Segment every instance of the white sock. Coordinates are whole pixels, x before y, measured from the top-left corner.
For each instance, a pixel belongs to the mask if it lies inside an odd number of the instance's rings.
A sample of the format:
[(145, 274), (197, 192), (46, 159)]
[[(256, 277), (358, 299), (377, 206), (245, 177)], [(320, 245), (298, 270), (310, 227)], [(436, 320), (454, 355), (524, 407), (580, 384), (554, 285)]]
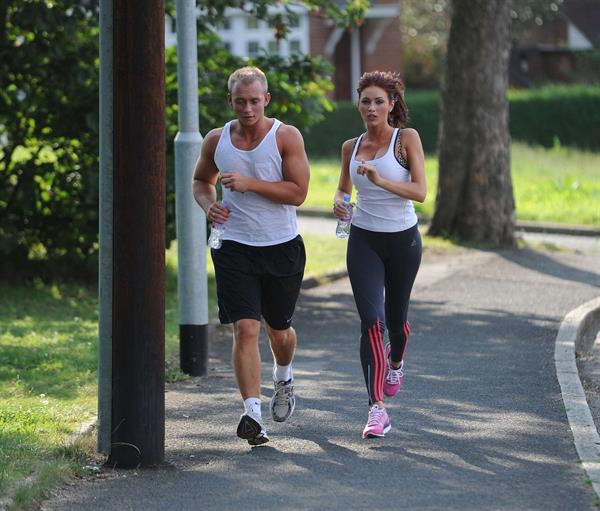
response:
[(262, 417), (261, 412), (261, 400), (256, 397), (251, 397), (244, 400), (244, 407), (246, 412), (250, 412), (259, 416), (257, 417)]
[(291, 363), (285, 366), (277, 364), (274, 365), (273, 378), (275, 382), (287, 381), (293, 378), (292, 367)]

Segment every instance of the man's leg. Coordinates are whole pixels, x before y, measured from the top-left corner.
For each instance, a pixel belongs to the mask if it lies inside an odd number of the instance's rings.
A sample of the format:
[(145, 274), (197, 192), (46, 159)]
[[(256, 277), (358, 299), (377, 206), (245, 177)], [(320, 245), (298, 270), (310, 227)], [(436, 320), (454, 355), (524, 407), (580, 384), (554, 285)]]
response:
[(274, 381), (274, 393), (270, 403), (270, 408), (273, 420), (280, 422), (287, 420), (292, 414), (295, 408), (295, 397), (293, 383), (292, 362), (296, 347), (297, 338), (294, 328), (290, 327), (285, 330), (276, 330), (272, 328), (267, 324), (266, 329), (274, 359), (273, 379)]
[(258, 340), (260, 329), (260, 322), (252, 319), (244, 319), (234, 322), (233, 363), (237, 382), (243, 400), (252, 397), (260, 398), (260, 388), (261, 362), (258, 344)]
[(297, 339), (295, 331), (292, 326), (285, 330), (273, 330), (267, 323), (266, 329), (275, 363), (281, 366), (287, 366), (291, 364), (295, 352)]
[(295, 399), (291, 363), (293, 359), (296, 347), (296, 333), (291, 324), (302, 281), (306, 257), (302, 237), (298, 236), (291, 241), (271, 247), (264, 251), (263, 258), (265, 270), (261, 293), (261, 307), (262, 315), (265, 320), (267, 334), (269, 338), (275, 364), (273, 375), (274, 385), (274, 392), (270, 405), (273, 420), (280, 422), (287, 420), (293, 412), (295, 407)]
[(250, 445), (259, 445), (268, 441), (266, 430), (262, 421), (261, 413), (260, 390), (261, 363), (258, 345), (258, 340), (260, 329), (260, 322), (252, 319), (244, 319), (234, 322), (233, 363), (237, 382), (244, 404), (245, 412), (240, 419), (237, 430), (237, 435), (241, 438), (246, 439)]

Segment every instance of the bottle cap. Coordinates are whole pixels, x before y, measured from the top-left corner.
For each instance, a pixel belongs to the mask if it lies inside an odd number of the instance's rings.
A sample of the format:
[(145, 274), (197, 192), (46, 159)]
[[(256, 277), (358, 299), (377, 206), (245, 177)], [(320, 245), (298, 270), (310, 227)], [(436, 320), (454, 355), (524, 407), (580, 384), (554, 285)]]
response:
[(345, 194), (343, 198), (343, 201), (346, 202), (350, 202), (351, 198), (351, 195), (349, 194)]

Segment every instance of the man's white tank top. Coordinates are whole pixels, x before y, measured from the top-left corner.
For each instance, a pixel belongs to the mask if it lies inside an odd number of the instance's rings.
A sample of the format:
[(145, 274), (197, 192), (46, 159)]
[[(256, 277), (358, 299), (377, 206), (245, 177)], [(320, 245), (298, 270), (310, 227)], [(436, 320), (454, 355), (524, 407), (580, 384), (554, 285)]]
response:
[[(222, 239), (234, 241), (253, 246), (267, 246), (283, 243), (295, 238), (298, 234), (295, 206), (277, 203), (253, 192), (240, 193), (223, 188), (223, 202), (231, 210)], [(233, 172), (271, 182), (283, 181), (282, 160), (276, 141), (276, 132), (282, 122), (275, 119), (273, 125), (258, 146), (251, 150), (241, 150), (232, 145), (230, 133), (232, 121), (225, 124), (215, 151), (214, 161), (220, 172)]]
[[(352, 224), (363, 229), (379, 232), (396, 232), (405, 230), (415, 225), (418, 220), (411, 200), (403, 198), (374, 184), (365, 176), (357, 174), (357, 170), (361, 162), (356, 160), (356, 154), (364, 133), (358, 139), (355, 144), (349, 166), (350, 176), (357, 191), (356, 209), (353, 215)], [(380, 176), (389, 181), (411, 182), (410, 171), (399, 163), (394, 153), (395, 140), (398, 134), (398, 128), (394, 128), (388, 149), (384, 155), (372, 160), (363, 160), (367, 163), (375, 165)]]

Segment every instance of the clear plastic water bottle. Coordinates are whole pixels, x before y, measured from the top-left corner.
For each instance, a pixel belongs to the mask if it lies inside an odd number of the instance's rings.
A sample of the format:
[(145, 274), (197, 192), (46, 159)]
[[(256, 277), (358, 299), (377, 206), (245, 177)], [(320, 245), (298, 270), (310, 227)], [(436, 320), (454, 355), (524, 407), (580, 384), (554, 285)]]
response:
[(351, 197), (349, 194), (345, 194), (343, 198), (343, 202), (345, 207), (346, 207), (347, 213), (343, 218), (338, 219), (336, 230), (336, 236), (343, 239), (348, 237), (350, 233), (351, 220), (352, 216), (352, 212)]
[[(212, 221), (211, 229), (208, 241), (208, 246), (213, 249), (220, 249), (222, 245), (222, 237), (224, 232), (226, 228), (226, 223), (220, 224)], [(225, 202), (221, 202), (222, 207), (228, 207)]]
[(225, 229), (225, 224), (220, 224), (213, 222), (211, 226), (210, 237), (209, 235), (208, 243), (209, 247), (213, 249), (220, 249), (222, 245), (222, 236)]

